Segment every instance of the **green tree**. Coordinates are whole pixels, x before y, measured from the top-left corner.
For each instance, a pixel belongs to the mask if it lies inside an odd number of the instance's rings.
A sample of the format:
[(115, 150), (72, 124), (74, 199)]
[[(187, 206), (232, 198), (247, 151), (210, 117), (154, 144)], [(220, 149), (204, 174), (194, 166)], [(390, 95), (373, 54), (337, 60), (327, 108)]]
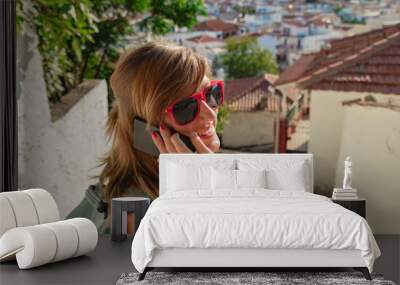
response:
[[(121, 51), (125, 46), (127, 37), (135, 33), (135, 26), (156, 34), (164, 34), (172, 30), (174, 26), (191, 28), (196, 22), (197, 15), (206, 15), (203, 0), (95, 0), (31, 0), (32, 5), (25, 5), (26, 0), (17, 0), (18, 12), (18, 22), (20, 27), (21, 19), (26, 20), (35, 27), (39, 40), (39, 48), (42, 58), (45, 79), (50, 102), (54, 102), (79, 84), (85, 79), (95, 78), (108, 79), (113, 70), (116, 61)], [(138, 22), (133, 23), (139, 18)]]
[(256, 76), (263, 73), (278, 74), (278, 66), (271, 53), (267, 50), (261, 48), (258, 44), (256, 39), (251, 37), (240, 37), (242, 38), (229, 39), (226, 41), (227, 45), (227, 51), (220, 55), (221, 61), (225, 69), (227, 75), (227, 79), (231, 79)]
[(45, 80), (50, 101), (57, 101), (64, 94), (77, 85), (76, 79), (76, 75), (79, 71), (79, 64), (82, 59), (82, 48), (90, 42), (93, 42), (93, 36), (97, 31), (96, 23), (97, 19), (91, 11), (92, 3), (88, 0), (77, 1), (65, 0), (60, 0), (56, 1), (48, 0), (32, 0), (31, 3), (21, 0), (17, 0), (17, 22), (20, 28), (17, 30), (21, 31), (21, 23), (26, 20), (36, 31), (38, 38), (38, 49), (41, 54)]
[(235, 5), (233, 9), (238, 13), (239, 13), (242, 18), (246, 16), (245, 15), (249, 14), (249, 15), (253, 14), (257, 13), (256, 12), (255, 8), (251, 6), (247, 6)]
[(344, 7), (340, 4), (336, 4), (333, 8), (334, 13), (337, 15), (339, 15), (339, 14), (343, 8)]
[(175, 25), (179, 27), (193, 27), (197, 23), (196, 19), (197, 15), (207, 15), (206, 9), (202, 0), (151, 0), (150, 3), (149, 11), (151, 11), (151, 15), (145, 18), (141, 25), (141, 27), (151, 31), (157, 34), (164, 34), (169, 32), (173, 29)]
[(217, 124), (216, 129), (217, 134), (221, 135), (224, 131), (224, 127), (229, 121), (229, 110), (227, 105), (225, 104), (224, 104), (218, 108), (217, 120)]

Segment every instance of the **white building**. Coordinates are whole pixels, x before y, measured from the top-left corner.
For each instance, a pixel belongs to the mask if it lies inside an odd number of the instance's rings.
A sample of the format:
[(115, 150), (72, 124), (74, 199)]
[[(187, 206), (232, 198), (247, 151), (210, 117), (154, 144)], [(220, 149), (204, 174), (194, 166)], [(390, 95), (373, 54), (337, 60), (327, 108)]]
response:
[[(280, 104), (283, 104), (283, 99), (280, 93), (272, 93), (270, 88), (272, 83), (276, 78), (274, 75), (266, 74), (258, 76), (231, 80), (226, 82), (225, 96), (227, 105), (230, 111), (228, 121), (225, 125), (222, 137), (223, 147), (232, 150), (244, 150), (254, 152), (274, 152), (274, 146), (277, 141), (277, 138), (275, 129), (279, 120), (279, 116)], [(287, 97), (286, 100), (291, 101)]]
[(267, 34), (262, 34), (256, 39), (258, 39), (258, 43), (261, 48), (269, 50), (275, 57), (277, 51), (277, 47), (280, 41), (280, 36), (275, 33), (265, 33)]
[(343, 32), (339, 31), (332, 31), (332, 32), (328, 34), (316, 35), (311, 35), (303, 38), (301, 44), (302, 49), (302, 53), (305, 53), (316, 52), (320, 51), (322, 47), (326, 46), (328, 41), (334, 39), (339, 39), (343, 37)]
[(185, 39), (182, 41), (182, 45), (190, 48), (206, 57), (212, 62), (217, 55), (224, 51), (225, 51), (225, 47), (226, 45), (224, 41), (220, 39), (206, 35), (199, 35), (201, 36), (197, 36)]
[[(354, 187), (358, 188), (360, 195), (368, 200), (367, 218), (375, 234), (400, 234), (400, 223), (392, 217), (400, 217), (400, 194), (399, 189), (400, 179), (400, 82), (397, 71), (399, 67), (400, 55), (395, 52), (400, 44), (400, 24), (331, 42), (331, 48), (317, 53), (305, 55), (297, 62), (282, 73), (276, 84), (280, 90), (294, 86), (305, 89), (310, 99), (310, 135), (308, 151), (314, 154), (315, 166), (315, 193), (331, 196), (333, 187), (340, 187), (343, 171), (343, 161), (346, 156), (351, 156), (355, 167), (353, 174)], [(354, 50), (356, 44), (359, 48)]]

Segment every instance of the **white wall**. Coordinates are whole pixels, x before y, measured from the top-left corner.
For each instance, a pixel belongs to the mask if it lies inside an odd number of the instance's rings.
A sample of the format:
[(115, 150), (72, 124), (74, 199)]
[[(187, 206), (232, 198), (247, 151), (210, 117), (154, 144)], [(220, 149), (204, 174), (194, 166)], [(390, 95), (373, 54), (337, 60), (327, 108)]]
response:
[(383, 27), (384, 26), (392, 25), (396, 24), (400, 22), (400, 13), (390, 13), (392, 14), (381, 15), (378, 17), (371, 17), (366, 19), (366, 25), (370, 27), (372, 29), (379, 29)]
[(367, 199), (367, 219), (372, 229), (375, 234), (400, 234), (400, 177), (400, 108), (397, 110), (379, 107), (371, 107), (355, 105), (345, 106), (342, 135), (340, 143), (336, 172), (336, 185), (341, 185), (343, 177), (343, 162), (346, 156), (350, 155), (352, 159), (353, 175), (353, 180), (352, 185), (359, 190), (359, 195)]
[[(367, 95), (373, 95), (379, 102), (386, 102), (390, 101), (394, 104), (400, 105), (400, 96), (394, 95), (373, 94), (352, 92), (312, 91), (311, 95), (310, 116), (310, 122), (311, 126), (310, 133), (309, 152), (314, 154), (314, 177), (315, 193), (331, 196), (333, 187), (340, 187), (342, 183), (343, 163), (345, 156), (350, 155), (353, 159), (355, 167), (354, 174), (354, 187), (359, 188), (361, 195), (365, 195), (368, 200), (368, 221), (371, 221), (375, 233), (399, 233), (399, 222), (395, 223), (394, 219), (400, 215), (392, 216), (387, 213), (394, 213), (394, 204), (400, 205), (399, 193), (400, 187), (400, 181), (395, 177), (400, 177), (400, 166), (396, 155), (388, 150), (388, 144), (392, 145), (389, 149), (398, 149), (399, 139), (400, 117), (386, 110), (375, 110), (375, 108), (365, 108), (360, 111), (356, 108), (355, 114), (349, 113), (354, 107), (342, 106), (342, 101), (361, 98)], [(384, 193), (385, 198), (379, 197)], [(375, 160), (375, 156), (381, 157)], [(376, 174), (377, 169), (381, 170)]]
[(255, 112), (235, 112), (231, 111), (229, 114), (229, 122), (225, 125), (222, 137), (223, 143), (225, 147), (239, 148), (239, 147), (273, 143), (274, 141), (274, 125), (275, 113), (261, 111)]
[(215, 41), (203, 43), (198, 43), (188, 40), (184, 39), (182, 43), (185, 46), (190, 48), (203, 49), (208, 49), (223, 48), (226, 46), (225, 42), (221, 40), (219, 41)]
[(290, 31), (290, 35), (293, 36), (307, 35), (309, 34), (309, 30), (307, 26), (303, 27), (301, 27), (285, 23), (283, 23), (282, 26), (283, 30), (284, 28), (288, 28)]
[(335, 172), (338, 158), (339, 148), (343, 126), (343, 114), (344, 110), (341, 101), (359, 98), (360, 94), (356, 93), (321, 91), (311, 91), (310, 114), (310, 131), (309, 152), (314, 154), (315, 169), (314, 170), (315, 188), (314, 192), (326, 195), (330, 195), (334, 186)]
[(334, 31), (330, 33), (322, 35), (311, 35), (303, 38), (302, 41), (302, 52), (304, 53), (315, 52), (320, 51), (322, 46), (327, 42), (327, 40), (333, 39), (342, 38), (343, 36), (341, 32)]
[(225, 42), (221, 40), (222, 41), (216, 41), (204, 43), (196, 43), (192, 41), (187, 40), (183, 40), (182, 45), (188, 47), (192, 49), (196, 52), (206, 57), (211, 63), (217, 55), (221, 52), (225, 50)]
[(18, 53), (19, 58), (18, 67), (18, 119), (19, 185), (19, 189), (36, 188), (43, 188), (47, 190), (54, 196), (63, 217), (80, 202), (84, 195), (85, 189), (94, 181), (89, 179), (90, 175), (99, 174), (99, 169), (94, 169), (98, 163), (97, 159), (106, 152), (104, 130), (107, 114), (107, 87), (105, 81), (98, 81), (95, 87), (85, 95), (62, 117), (55, 122), (51, 122), (50, 110), (47, 98), (40, 55), (36, 48), (36, 40), (31, 30), (28, 33), (18, 38)]

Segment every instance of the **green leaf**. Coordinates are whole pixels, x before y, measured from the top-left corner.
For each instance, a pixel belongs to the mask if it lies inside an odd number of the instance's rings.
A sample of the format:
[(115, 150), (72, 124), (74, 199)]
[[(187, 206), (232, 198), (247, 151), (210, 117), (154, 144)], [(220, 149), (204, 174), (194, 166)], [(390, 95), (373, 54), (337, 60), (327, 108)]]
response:
[(77, 38), (73, 38), (72, 43), (72, 48), (79, 62), (80, 61), (82, 60), (82, 54), (80, 44), (78, 39)]
[(229, 123), (229, 113), (228, 106), (225, 104), (224, 104), (218, 108), (217, 123), (216, 130), (217, 134), (222, 134), (224, 130), (225, 125), (228, 123)]
[(71, 15), (74, 20), (77, 20), (76, 12), (74, 6), (71, 6), (69, 12), (68, 11), (69, 15)]

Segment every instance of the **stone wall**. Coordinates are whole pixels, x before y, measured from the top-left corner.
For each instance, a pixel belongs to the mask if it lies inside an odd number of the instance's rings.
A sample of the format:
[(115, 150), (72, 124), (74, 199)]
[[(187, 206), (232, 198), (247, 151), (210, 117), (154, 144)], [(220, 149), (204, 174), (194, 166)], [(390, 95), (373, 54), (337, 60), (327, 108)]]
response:
[(18, 62), (17, 67), (18, 117), (19, 189), (36, 188), (44, 188), (54, 196), (63, 218), (83, 199), (85, 189), (97, 180), (90, 179), (90, 176), (99, 174), (98, 159), (106, 152), (105, 125), (108, 111), (107, 94), (107, 86), (105, 81), (96, 80), (86, 82), (76, 90), (65, 97), (62, 103), (57, 104), (51, 110), (47, 97), (40, 55), (36, 48), (37, 40), (32, 30), (25, 26), (25, 33), (18, 36)]

